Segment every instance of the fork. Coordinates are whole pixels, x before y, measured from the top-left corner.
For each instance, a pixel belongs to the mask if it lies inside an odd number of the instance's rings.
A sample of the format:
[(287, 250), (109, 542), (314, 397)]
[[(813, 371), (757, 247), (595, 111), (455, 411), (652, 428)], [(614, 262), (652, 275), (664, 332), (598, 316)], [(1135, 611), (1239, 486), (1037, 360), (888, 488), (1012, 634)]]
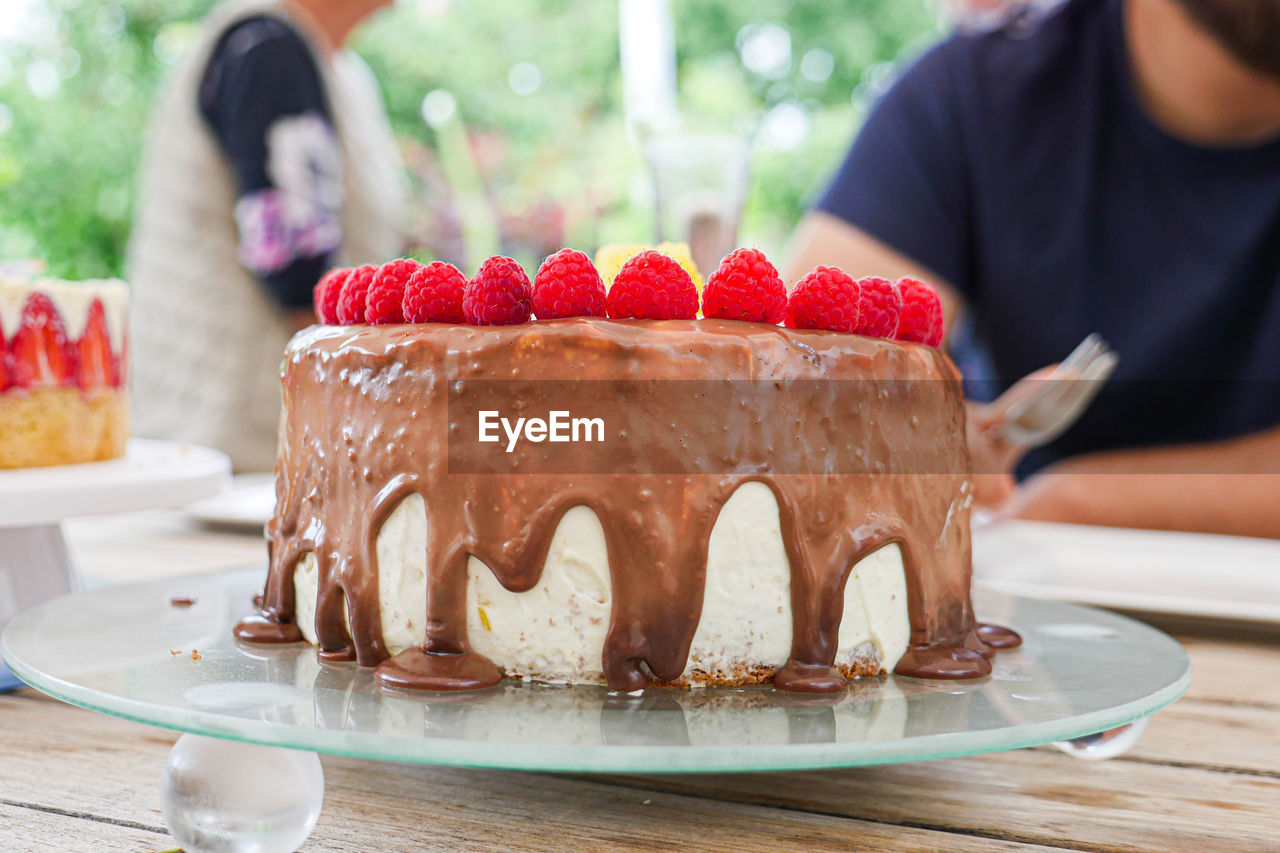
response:
[(985, 430), (987, 437), (1023, 447), (1036, 447), (1054, 440), (1075, 422), (1115, 370), (1119, 358), (1098, 334), (1090, 334), (1061, 363), (1034, 373), (1018, 381), (989, 406), (994, 422)]

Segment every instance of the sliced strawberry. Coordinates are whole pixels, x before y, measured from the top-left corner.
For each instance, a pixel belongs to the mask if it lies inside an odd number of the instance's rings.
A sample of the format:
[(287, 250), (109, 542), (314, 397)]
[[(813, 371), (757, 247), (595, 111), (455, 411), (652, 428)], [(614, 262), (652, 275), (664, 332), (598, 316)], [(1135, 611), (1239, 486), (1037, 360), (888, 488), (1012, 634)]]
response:
[(87, 323), (83, 333), (76, 345), (77, 364), (76, 381), (82, 390), (118, 384), (117, 372), (111, 350), (104, 309), (101, 302), (95, 298), (90, 307)]
[(71, 385), (74, 378), (73, 355), (68, 345), (64, 324), (56, 309), (47, 296), (41, 293), (34, 293), (28, 300), (22, 314), (19, 328), (10, 345), (10, 380), (14, 386), (26, 388), (48, 385)]
[(8, 357), (7, 349), (4, 338), (3, 329), (0, 329), (0, 393), (8, 388), (9, 382)]
[(129, 364), (128, 360), (129, 352), (129, 347), (128, 338), (123, 338), (120, 353), (116, 355), (114, 383), (115, 387), (121, 388), (125, 387), (128, 381), (128, 376)]

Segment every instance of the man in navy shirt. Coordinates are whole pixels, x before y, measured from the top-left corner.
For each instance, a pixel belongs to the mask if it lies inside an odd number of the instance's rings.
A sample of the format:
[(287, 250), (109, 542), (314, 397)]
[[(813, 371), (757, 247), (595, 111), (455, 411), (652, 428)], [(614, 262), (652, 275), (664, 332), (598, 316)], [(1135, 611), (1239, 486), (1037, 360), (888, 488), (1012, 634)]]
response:
[(1280, 0), (1069, 0), (1042, 17), (1018, 16), (997, 30), (952, 36), (917, 60), (875, 106), (836, 177), (796, 233), (788, 281), (822, 262), (859, 274), (914, 275), (939, 284), (948, 321), (961, 319), (948, 342), (968, 374), (994, 390), (1062, 356), (1090, 332), (1100, 332), (1121, 355), (1117, 375), (1078, 424), (1023, 465), (1035, 472), (1010, 494), (998, 494), (1004, 513), (1047, 519), (1280, 537)]

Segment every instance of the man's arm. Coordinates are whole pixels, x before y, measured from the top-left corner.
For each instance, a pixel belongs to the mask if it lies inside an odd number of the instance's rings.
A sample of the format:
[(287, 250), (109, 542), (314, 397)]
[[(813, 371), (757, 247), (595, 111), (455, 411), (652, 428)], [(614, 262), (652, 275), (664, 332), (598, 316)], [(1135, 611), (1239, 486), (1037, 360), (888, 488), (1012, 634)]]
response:
[(1073, 523), (1280, 538), (1280, 427), (1225, 442), (1097, 453), (1071, 458), (1042, 471), (1023, 484), (998, 512), (1000, 516)]

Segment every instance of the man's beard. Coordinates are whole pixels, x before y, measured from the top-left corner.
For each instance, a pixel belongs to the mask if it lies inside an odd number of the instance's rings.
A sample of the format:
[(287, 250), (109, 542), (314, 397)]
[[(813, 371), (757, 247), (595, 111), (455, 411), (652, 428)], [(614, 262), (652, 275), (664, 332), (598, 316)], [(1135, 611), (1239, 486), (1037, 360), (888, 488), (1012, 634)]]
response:
[(1228, 50), (1239, 62), (1256, 71), (1280, 81), (1280, 0), (1177, 0), (1187, 13)]

